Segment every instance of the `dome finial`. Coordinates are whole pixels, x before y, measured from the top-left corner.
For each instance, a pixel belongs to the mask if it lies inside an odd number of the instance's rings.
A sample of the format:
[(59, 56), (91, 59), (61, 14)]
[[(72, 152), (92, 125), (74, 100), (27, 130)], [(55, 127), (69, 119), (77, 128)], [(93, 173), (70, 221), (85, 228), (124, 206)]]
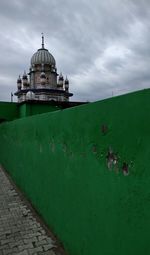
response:
[(44, 49), (44, 34), (42, 32), (42, 49)]

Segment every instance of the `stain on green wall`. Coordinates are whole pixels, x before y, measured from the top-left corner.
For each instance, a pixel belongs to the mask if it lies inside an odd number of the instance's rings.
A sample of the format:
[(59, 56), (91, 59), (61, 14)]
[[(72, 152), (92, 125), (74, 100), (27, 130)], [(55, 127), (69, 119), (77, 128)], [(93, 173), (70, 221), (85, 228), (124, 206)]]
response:
[[(150, 109), (150, 89), (138, 92), (64, 110), (25, 118), (6, 123), (0, 125), (0, 162), (9, 172), (17, 184), (25, 193), (50, 227), (63, 243), (66, 249), (70, 255), (93, 255), (97, 254), (108, 255), (138, 255), (150, 253), (149, 239), (150, 233), (150, 173), (149, 169), (150, 165), (150, 119), (149, 115)], [(107, 168), (106, 157), (110, 146), (117, 155), (119, 159), (118, 166), (119, 172)], [(122, 163), (126, 161), (129, 165), (129, 175), (125, 177), (122, 171)], [(103, 132), (103, 126), (107, 127), (105, 132)]]

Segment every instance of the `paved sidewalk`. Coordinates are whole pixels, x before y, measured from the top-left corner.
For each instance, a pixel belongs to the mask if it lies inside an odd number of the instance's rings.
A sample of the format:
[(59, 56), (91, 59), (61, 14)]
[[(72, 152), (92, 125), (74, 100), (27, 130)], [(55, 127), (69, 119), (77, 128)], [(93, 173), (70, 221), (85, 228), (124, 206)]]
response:
[(43, 224), (37, 220), (39, 218), (35, 216), (35, 212), (31, 208), (25, 198), (24, 200), (23, 198), (9, 179), (0, 167), (0, 255), (8, 255), (6, 254), (15, 255), (28, 255), (32, 254), (34, 255), (38, 254), (53, 255), (60, 255), (64, 254), (58, 246), (59, 246), (50, 236)]

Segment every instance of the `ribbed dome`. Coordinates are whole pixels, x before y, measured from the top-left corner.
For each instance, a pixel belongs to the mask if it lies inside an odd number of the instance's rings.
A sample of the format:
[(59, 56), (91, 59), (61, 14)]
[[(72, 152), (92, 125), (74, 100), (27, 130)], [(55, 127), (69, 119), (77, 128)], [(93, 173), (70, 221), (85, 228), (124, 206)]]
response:
[(34, 53), (31, 59), (31, 65), (38, 64), (47, 64), (55, 66), (56, 63), (54, 57), (53, 58), (52, 54), (50, 54), (48, 50), (44, 48), (39, 49), (36, 53)]

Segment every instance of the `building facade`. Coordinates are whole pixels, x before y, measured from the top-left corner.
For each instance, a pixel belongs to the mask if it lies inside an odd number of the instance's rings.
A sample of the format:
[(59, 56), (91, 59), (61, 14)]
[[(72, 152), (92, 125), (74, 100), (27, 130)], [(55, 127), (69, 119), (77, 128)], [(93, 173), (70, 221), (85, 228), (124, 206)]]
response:
[(42, 34), (42, 48), (38, 49), (36, 53), (34, 53), (31, 59), (31, 63), (28, 75), (25, 71), (22, 77), (22, 79), (20, 75), (17, 81), (17, 91), (15, 94), (18, 98), (18, 102), (20, 103), (26, 101), (30, 101), (34, 100), (41, 101), (69, 101), (69, 96), (70, 98), (73, 94), (69, 92), (69, 81), (66, 76), (65, 80), (61, 72), (58, 76), (57, 71), (56, 62), (53, 56), (44, 46), (44, 37)]

